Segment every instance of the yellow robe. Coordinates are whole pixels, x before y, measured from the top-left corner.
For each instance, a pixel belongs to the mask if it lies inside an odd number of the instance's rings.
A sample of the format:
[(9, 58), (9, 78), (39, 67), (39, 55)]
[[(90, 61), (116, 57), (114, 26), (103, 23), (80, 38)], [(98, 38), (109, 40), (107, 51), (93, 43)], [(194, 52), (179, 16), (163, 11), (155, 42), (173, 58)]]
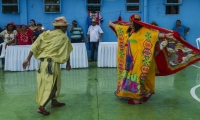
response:
[(116, 25), (115, 29), (116, 29), (118, 37), (118, 68), (117, 66), (118, 72), (118, 85), (117, 90), (115, 93), (118, 97), (123, 98), (137, 99), (141, 99), (147, 94), (151, 91), (153, 91), (154, 93), (155, 79), (155, 68), (154, 53), (155, 45), (158, 39), (158, 31), (156, 31), (143, 27), (138, 31), (132, 34), (133, 35), (128, 35), (127, 32), (128, 26), (126, 26)]
[(41, 34), (32, 45), (31, 50), (32, 51), (34, 56), (36, 59), (43, 58), (51, 58), (52, 60), (52, 66), (53, 74), (48, 74), (46, 70), (48, 64), (47, 59), (43, 59), (45, 60), (39, 64), (41, 64), (40, 67), (41, 72), (39, 74), (37, 71), (37, 82), (38, 84), (36, 96), (36, 100), (41, 106), (46, 102), (49, 97), (52, 90), (55, 84), (56, 81), (57, 85), (57, 92), (55, 98), (59, 96), (61, 85), (61, 75), (60, 64), (65, 63), (69, 58), (70, 53), (72, 50), (73, 49), (68, 37), (59, 29), (51, 31), (47, 31)]

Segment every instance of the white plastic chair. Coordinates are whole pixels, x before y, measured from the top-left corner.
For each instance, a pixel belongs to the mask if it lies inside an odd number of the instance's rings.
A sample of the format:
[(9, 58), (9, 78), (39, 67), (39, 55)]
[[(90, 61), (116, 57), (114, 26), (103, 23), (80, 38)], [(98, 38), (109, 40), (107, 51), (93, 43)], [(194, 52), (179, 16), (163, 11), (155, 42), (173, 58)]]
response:
[(0, 54), (0, 68), (2, 68), (2, 58), (5, 58), (5, 51), (6, 53), (5, 47), (5, 43), (1, 43), (0, 46), (0, 47), (2, 50)]
[(200, 38), (197, 38), (196, 40), (197, 48), (200, 49), (199, 44), (200, 46)]

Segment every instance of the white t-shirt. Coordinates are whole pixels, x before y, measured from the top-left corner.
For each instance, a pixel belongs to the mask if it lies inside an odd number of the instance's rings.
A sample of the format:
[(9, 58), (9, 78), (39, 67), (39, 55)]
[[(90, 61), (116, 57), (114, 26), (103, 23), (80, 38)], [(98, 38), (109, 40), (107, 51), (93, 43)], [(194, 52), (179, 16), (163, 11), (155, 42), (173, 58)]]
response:
[(99, 38), (99, 36), (102, 32), (103, 34), (103, 32), (100, 26), (98, 25), (93, 26), (91, 25), (88, 29), (88, 30), (87, 34), (90, 35), (90, 42), (97, 42)]
[(6, 43), (14, 39), (17, 33), (16, 29), (15, 31), (14, 29), (13, 33), (9, 34), (8, 35), (7, 30), (5, 30), (0, 33), (0, 37), (2, 37), (3, 38), (5, 43)]

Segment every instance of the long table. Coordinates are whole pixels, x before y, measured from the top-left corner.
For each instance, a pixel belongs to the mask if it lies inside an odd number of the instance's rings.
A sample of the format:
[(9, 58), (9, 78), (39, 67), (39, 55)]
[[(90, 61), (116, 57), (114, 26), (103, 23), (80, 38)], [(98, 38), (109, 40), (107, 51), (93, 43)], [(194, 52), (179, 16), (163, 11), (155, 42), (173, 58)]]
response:
[(115, 42), (100, 42), (98, 50), (98, 67), (116, 67), (117, 65), (117, 44), (119, 43)]
[[(23, 62), (27, 57), (29, 53), (31, 45), (17, 45), (15, 46), (8, 46), (6, 49), (5, 61), (5, 65), (4, 70), (7, 71), (26, 71), (22, 68), (22, 64)], [(73, 50), (70, 55), (70, 59), (71, 67), (74, 68), (87, 68), (88, 66), (88, 61), (87, 52), (86, 48), (85, 43), (72, 43), (73, 49)], [(30, 63), (30, 67), (25, 70), (36, 70), (38, 67), (38, 60), (37, 60), (33, 57), (32, 56)], [(66, 66), (66, 62), (65, 64), (61, 64), (61, 68), (65, 68)]]

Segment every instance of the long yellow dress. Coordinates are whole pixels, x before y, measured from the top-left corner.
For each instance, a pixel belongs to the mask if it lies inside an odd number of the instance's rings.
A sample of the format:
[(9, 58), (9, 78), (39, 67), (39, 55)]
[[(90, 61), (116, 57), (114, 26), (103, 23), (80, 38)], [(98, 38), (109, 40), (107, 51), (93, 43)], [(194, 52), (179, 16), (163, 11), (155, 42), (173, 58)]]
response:
[[(57, 98), (60, 92), (61, 84), (61, 75), (60, 64), (65, 63), (69, 58), (70, 53), (72, 50), (73, 49), (68, 37), (59, 29), (56, 30), (51, 31), (47, 31), (41, 34), (32, 45), (31, 50), (32, 51), (34, 56), (36, 59), (45, 58), (44, 61), (41, 62), (39, 67), (40, 71), (41, 72), (37, 72), (37, 81), (38, 85), (36, 95), (36, 100), (41, 106), (46, 102), (49, 97), (52, 90), (56, 82), (57, 88), (57, 92), (55, 98)], [(53, 74), (48, 74), (47, 71), (48, 61), (47, 63), (47, 58), (51, 58), (52, 60), (51, 64), (51, 68), (53, 72)]]
[(128, 28), (128, 26), (126, 26), (116, 25), (115, 29), (116, 29), (118, 37), (118, 68), (117, 66), (118, 74), (118, 81), (117, 90), (115, 93), (118, 97), (123, 98), (135, 99), (139, 100), (143, 98), (144, 96), (150, 92), (154, 92), (155, 80), (155, 68), (154, 53), (155, 45), (158, 39), (158, 31), (156, 31), (143, 27), (138, 31), (130, 35), (126, 32)]

